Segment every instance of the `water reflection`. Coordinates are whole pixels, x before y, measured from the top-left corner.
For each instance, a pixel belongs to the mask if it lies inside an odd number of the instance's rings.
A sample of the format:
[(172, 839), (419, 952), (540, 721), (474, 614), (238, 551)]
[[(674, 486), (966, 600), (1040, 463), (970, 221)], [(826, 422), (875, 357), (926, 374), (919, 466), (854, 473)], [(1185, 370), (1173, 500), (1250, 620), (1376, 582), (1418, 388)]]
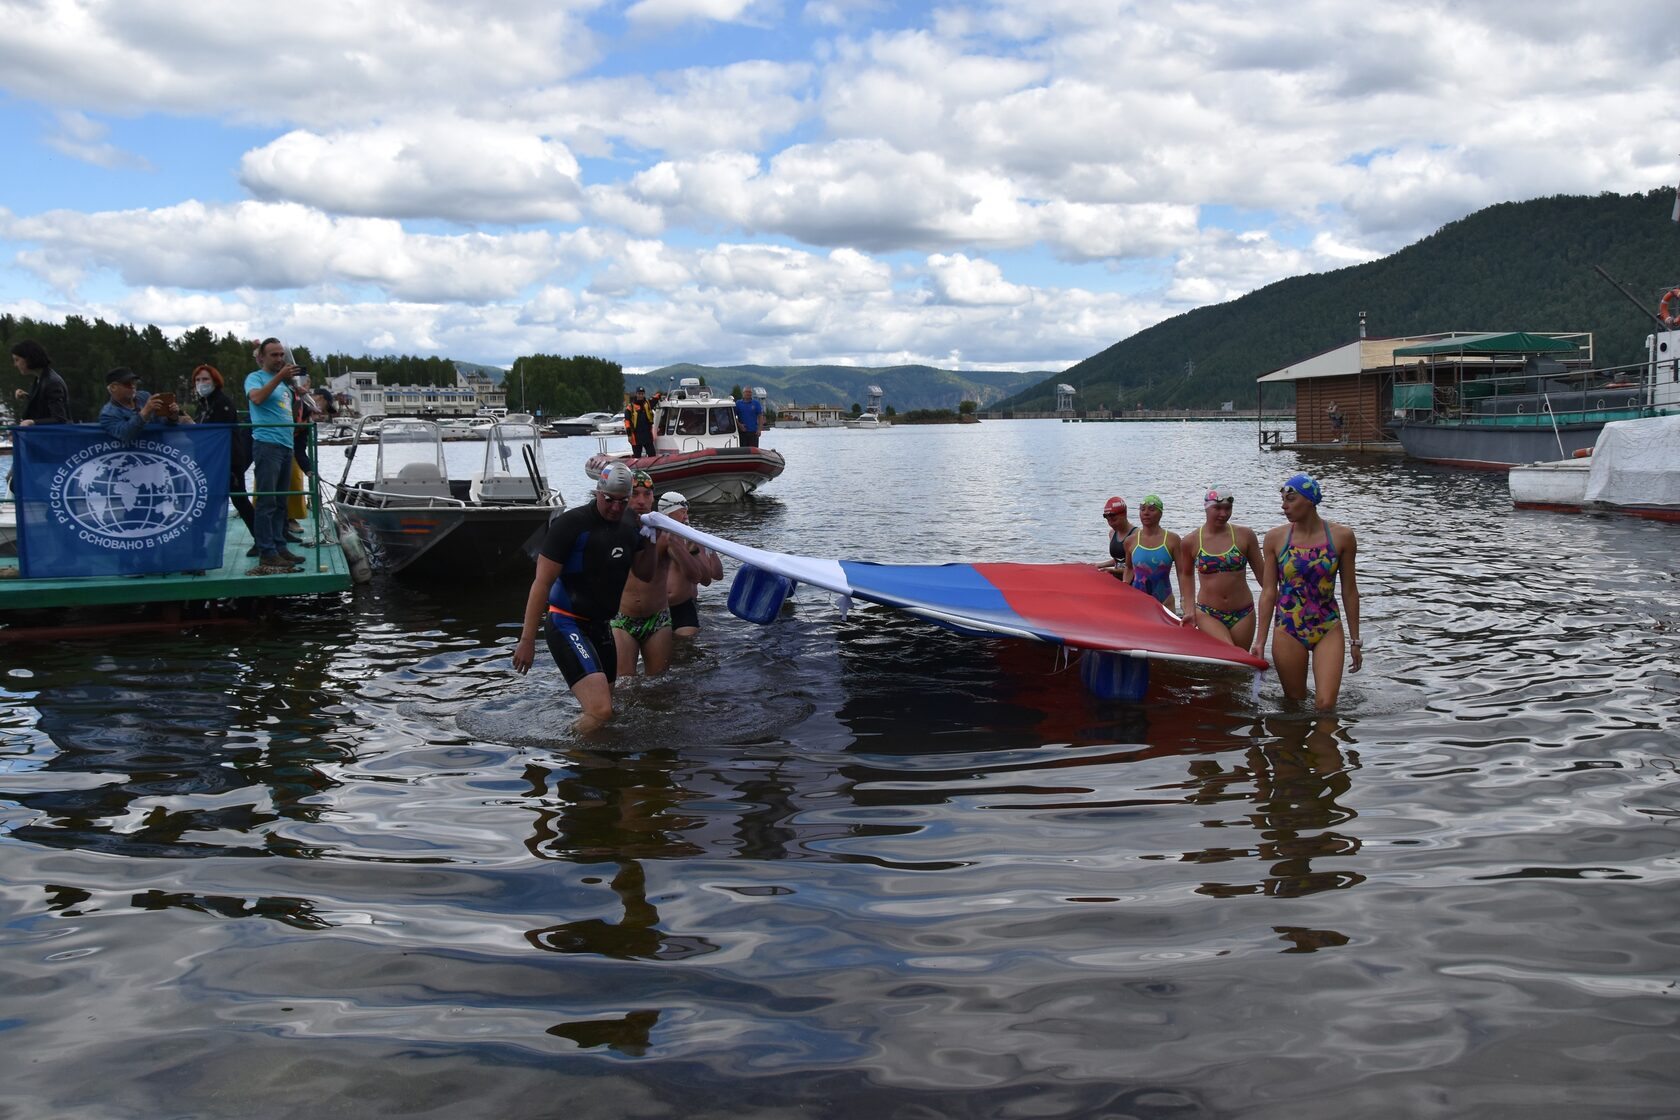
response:
[(1267, 738), (1247, 750), (1240, 766), (1213, 757), (1191, 762), (1187, 798), (1193, 804), (1252, 803), (1253, 810), (1235, 818), (1206, 822), (1214, 828), (1249, 827), (1258, 835), (1255, 844), (1210, 846), (1183, 854), (1184, 861), (1209, 865), (1255, 860), (1267, 865), (1265, 874), (1250, 883), (1225, 879), (1202, 882), (1197, 892), (1220, 898), (1259, 893), (1274, 897), (1298, 897), (1322, 891), (1352, 888), (1365, 881), (1365, 875), (1349, 869), (1315, 866), (1315, 861), (1342, 859), (1360, 852), (1360, 840), (1344, 829), (1357, 815), (1337, 801), (1352, 789), (1351, 775), (1359, 766), (1357, 751), (1344, 754), (1336, 738), (1341, 725), (1333, 718), (1271, 718), (1261, 720), (1258, 732)]
[[(558, 679), (515, 681), (505, 666), (523, 587), (363, 588), (332, 609), (284, 612), (249, 628), (107, 647), (73, 642), (0, 652), (0, 805), (8, 1040), (0, 1068), (20, 1115), (220, 1115), (234, 1098), (249, 1115), (295, 1115), (342, 1095), (411, 1112), (439, 1099), (495, 1115), (532, 1115), (557, 1098), (583, 1112), (929, 1115), (1124, 1114), (1382, 1113), (1448, 1082), (1467, 1107), (1550, 1108), (1560, 1079), (1589, 1110), (1631, 1114), (1667, 1108), (1673, 977), (1676, 677), (1672, 537), (1640, 525), (1511, 515), (1488, 478), (1326, 462), (1335, 509), (1362, 537), (1371, 664), (1345, 691), (1341, 723), (1292, 711), (1242, 673), (1155, 665), (1148, 703), (1101, 704), (1046, 647), (962, 638), (889, 613), (858, 610), (845, 623), (815, 594), (766, 631), (733, 622), (709, 594), (700, 641), (663, 684), (626, 687), (622, 728), (601, 744), (565, 741)], [(790, 466), (770, 500), (695, 518), (746, 543), (881, 560), (1085, 558), (1101, 541), (1083, 528), (1109, 492), (1138, 493), (1160, 462), (1195, 461), (1239, 490), (1239, 509), (1267, 509), (1295, 457), (1262, 453), (1235, 427), (1022, 424), (961, 432), (789, 436)], [(1455, 563), (1417, 544), (1415, 519), (1395, 514), (1397, 491), (1439, 514)], [(965, 480), (937, 504), (925, 492), (933, 461)], [(1193, 508), (1192, 481), (1164, 481), (1168, 509)], [(414, 1087), (406, 1109), (383, 1097), (394, 1083)], [(837, 496), (835, 474), (868, 482)]]

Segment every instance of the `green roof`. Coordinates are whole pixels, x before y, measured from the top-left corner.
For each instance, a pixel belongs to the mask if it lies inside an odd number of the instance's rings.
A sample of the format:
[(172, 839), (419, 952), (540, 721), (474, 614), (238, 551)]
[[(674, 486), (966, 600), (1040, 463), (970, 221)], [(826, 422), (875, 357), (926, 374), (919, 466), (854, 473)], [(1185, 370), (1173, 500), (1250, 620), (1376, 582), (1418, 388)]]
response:
[(1575, 353), (1581, 348), (1572, 341), (1524, 332), (1509, 332), (1472, 335), (1399, 348), (1393, 352), (1395, 357), (1420, 356)]

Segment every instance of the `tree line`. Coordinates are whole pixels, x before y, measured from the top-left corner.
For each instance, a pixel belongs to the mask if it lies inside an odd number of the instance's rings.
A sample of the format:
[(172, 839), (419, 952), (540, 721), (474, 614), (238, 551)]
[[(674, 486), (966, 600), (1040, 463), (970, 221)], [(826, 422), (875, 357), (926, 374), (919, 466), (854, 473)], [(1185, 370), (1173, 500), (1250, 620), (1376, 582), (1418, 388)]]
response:
[[(246, 375), (254, 369), (253, 341), (228, 332), (219, 336), (203, 325), (170, 339), (155, 324), (142, 327), (73, 315), (58, 323), (5, 314), (0, 316), (0, 344), (8, 351), (17, 342), (32, 338), (44, 347), (67, 384), (72, 418), (91, 423), (107, 400), (106, 375), (118, 366), (133, 369), (145, 390), (175, 392), (184, 400), (190, 399), (190, 374), (198, 364), (210, 364), (221, 372), (236, 407), (245, 409), (243, 386)], [(523, 397), (530, 411), (541, 410), (546, 417), (622, 407), (622, 370), (618, 363), (595, 357), (537, 355), (520, 358), (504, 382), (511, 408), (521, 411), (521, 372), (524, 376)], [(314, 385), (325, 386), (328, 377), (349, 371), (374, 372), (380, 385), (454, 386), (457, 382), (455, 362), (447, 358), (409, 355), (380, 356), (327, 353), (316, 356), (307, 345), (290, 344), (295, 361), (309, 368)], [(10, 403), (13, 395), (7, 390), (0, 398)], [(11, 387), (26, 387), (20, 378)]]

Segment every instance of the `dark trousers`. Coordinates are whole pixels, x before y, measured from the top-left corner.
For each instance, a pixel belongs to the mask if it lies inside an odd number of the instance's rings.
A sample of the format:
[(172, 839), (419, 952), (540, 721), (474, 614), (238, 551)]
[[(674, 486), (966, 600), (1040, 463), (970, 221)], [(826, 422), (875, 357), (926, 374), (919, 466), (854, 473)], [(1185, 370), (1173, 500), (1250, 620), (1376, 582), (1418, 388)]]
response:
[(632, 452), (633, 457), (651, 456), (655, 453), (654, 446), (654, 436), (651, 428), (642, 428), (634, 431), (631, 436)]
[(758, 448), (760, 433), (742, 430), (738, 433), (740, 446), (745, 447)]

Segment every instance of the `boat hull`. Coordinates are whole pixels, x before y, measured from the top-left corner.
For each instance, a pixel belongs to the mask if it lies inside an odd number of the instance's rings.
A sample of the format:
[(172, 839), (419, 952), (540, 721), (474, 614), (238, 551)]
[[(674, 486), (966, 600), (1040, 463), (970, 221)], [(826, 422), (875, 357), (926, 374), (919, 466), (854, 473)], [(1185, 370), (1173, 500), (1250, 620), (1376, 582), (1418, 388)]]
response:
[(400, 506), (363, 504), (354, 486), (340, 488), (335, 500), (339, 517), (367, 546), (375, 567), (403, 579), (421, 581), (464, 579), (481, 580), (485, 575), (530, 568), (533, 558), (525, 548), (561, 508), (557, 506), (537, 505), (481, 506), (417, 505)]
[(1560, 425), (1555, 430), (1551, 424), (1518, 426), (1491, 424), (1397, 421), (1394, 426), (1398, 438), (1409, 457), (1437, 464), (1487, 470), (1507, 470), (1514, 466), (1568, 458), (1579, 450), (1592, 448), (1605, 421)]
[(1517, 508), (1549, 510), (1563, 512), (1578, 512), (1582, 510), (1591, 468), (1591, 459), (1578, 458), (1551, 462), (1537, 462), (1511, 467), (1508, 478), (1513, 505)]
[(704, 504), (738, 501), (781, 474), (786, 464), (780, 453), (770, 449), (729, 447), (635, 457), (624, 454), (598, 454), (589, 460), (585, 469), (593, 479), (608, 462), (623, 462), (633, 470), (645, 471), (652, 477), (656, 495), (671, 492), (681, 493), (691, 503)]

